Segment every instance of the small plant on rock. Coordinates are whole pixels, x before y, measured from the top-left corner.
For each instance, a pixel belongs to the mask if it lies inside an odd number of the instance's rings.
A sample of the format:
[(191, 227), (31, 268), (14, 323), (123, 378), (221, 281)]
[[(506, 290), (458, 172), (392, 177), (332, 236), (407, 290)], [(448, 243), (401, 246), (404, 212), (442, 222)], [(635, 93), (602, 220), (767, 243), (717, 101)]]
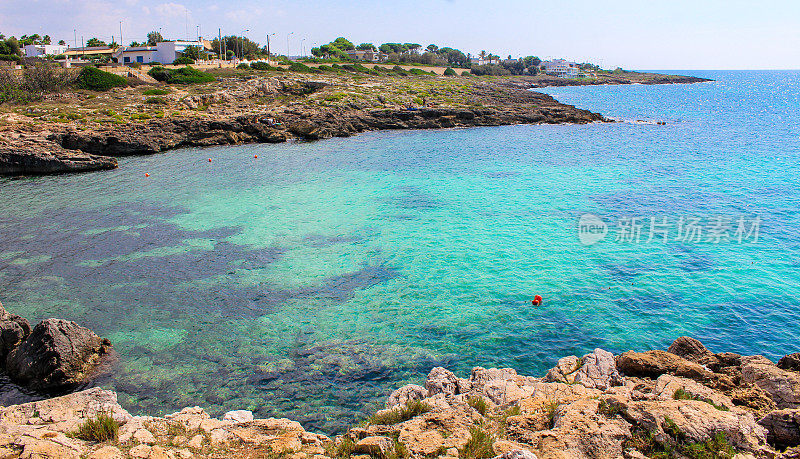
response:
[(487, 404), (484, 398), (479, 396), (470, 396), (467, 401), (470, 407), (471, 407), (477, 411), (483, 416), (485, 416), (487, 412), (488, 408)]
[(551, 429), (554, 427), (555, 421), (555, 417), (559, 404), (557, 401), (551, 401), (547, 404), (545, 413), (547, 417), (548, 423), (548, 428)]
[(459, 457), (463, 459), (486, 459), (495, 457), (495, 455), (493, 447), (495, 439), (493, 435), (482, 428), (477, 426), (470, 427), (470, 438), (465, 445), (459, 452)]
[(612, 418), (621, 413), (622, 409), (618, 406), (609, 403), (605, 400), (600, 400), (598, 408), (598, 412), (609, 418)]
[(103, 442), (117, 439), (119, 430), (119, 424), (109, 414), (99, 413), (95, 419), (88, 419), (79, 427), (77, 431), (71, 434), (73, 437), (88, 441)]
[(369, 419), (369, 423), (375, 425), (394, 425), (412, 418), (431, 410), (430, 406), (418, 400), (409, 400), (405, 406), (399, 409), (388, 410), (385, 412), (375, 414)]

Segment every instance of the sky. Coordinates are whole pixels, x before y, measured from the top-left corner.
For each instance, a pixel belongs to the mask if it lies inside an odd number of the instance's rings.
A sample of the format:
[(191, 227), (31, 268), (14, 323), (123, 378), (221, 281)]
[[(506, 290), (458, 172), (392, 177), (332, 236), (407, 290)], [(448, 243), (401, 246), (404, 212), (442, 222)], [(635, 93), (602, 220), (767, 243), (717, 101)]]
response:
[(158, 30), (169, 39), (216, 36), (221, 27), (223, 35), (244, 35), (263, 45), (270, 33), (273, 52), (297, 54), (342, 35), (357, 43), (409, 42), (453, 47), (476, 55), (482, 50), (505, 57), (535, 55), (543, 59), (562, 58), (598, 64), (605, 68), (620, 67), (633, 70), (746, 69), (800, 69), (800, 0), (670, 0), (657, 2), (646, 0), (493, 0), (395, 0), (391, 1), (343, 0), (329, 1), (309, 0), (0, 0), (0, 32), (8, 36), (38, 33), (72, 44), (77, 33), (78, 41), (92, 37), (119, 41), (120, 21), (124, 43), (144, 40), (148, 31)]

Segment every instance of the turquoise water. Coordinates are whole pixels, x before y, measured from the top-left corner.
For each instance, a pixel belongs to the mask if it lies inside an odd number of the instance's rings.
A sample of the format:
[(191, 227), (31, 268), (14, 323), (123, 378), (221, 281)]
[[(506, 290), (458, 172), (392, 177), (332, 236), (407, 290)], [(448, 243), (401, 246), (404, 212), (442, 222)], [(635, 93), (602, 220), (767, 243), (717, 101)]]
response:
[[(98, 384), (118, 390), (122, 404), (138, 413), (162, 414), (197, 403), (217, 415), (229, 409), (252, 409), (259, 416), (289, 416), (314, 429), (333, 432), (377, 409), (391, 389), (405, 382), (421, 382), (432, 366), (444, 365), (465, 375), (472, 366), (511, 366), (526, 374), (542, 374), (562, 355), (585, 353), (598, 345), (612, 351), (666, 347), (675, 337), (689, 333), (716, 350), (764, 354), (772, 358), (798, 350), (800, 307), (800, 165), (799, 72), (691, 72), (717, 81), (693, 85), (548, 88), (557, 99), (628, 121), (580, 126), (517, 126), (435, 131), (373, 133), (318, 142), (186, 149), (155, 156), (123, 158), (117, 170), (87, 174), (0, 180), (0, 299), (7, 308), (32, 320), (55, 316), (75, 320), (110, 338), (121, 356), (118, 368)], [(749, 222), (760, 219), (758, 238), (722, 241), (615, 241), (619, 223), (627, 217), (712, 220), (722, 217)], [(606, 240), (590, 246), (580, 244), (577, 220), (585, 213), (595, 214), (610, 226)], [(541, 307), (529, 304), (536, 293), (545, 297)], [(665, 126), (634, 121), (666, 121)]]

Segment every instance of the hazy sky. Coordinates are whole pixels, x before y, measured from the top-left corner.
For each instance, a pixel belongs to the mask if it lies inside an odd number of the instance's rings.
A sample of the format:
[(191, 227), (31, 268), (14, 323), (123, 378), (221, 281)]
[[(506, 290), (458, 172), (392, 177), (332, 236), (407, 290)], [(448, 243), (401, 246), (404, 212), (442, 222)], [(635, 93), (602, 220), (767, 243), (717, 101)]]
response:
[(609, 69), (618, 66), (629, 69), (800, 69), (800, 0), (671, 0), (655, 2), (648, 0), (560, 0), (538, 1), (506, 0), (396, 0), (389, 2), (372, 2), (365, 0), (53, 0), (0, 0), (0, 31), (6, 35), (47, 34), (72, 44), (75, 28), (79, 37), (119, 38), (120, 20), (125, 43), (144, 40), (147, 31), (161, 29), (165, 38), (185, 38), (188, 15), (188, 36), (195, 37), (198, 24), (205, 35), (242, 33), (263, 45), (266, 33), (275, 33), (273, 44), (275, 51), (286, 53), (287, 33), (294, 32), (290, 40), (291, 54), (298, 54), (302, 37), (306, 48), (344, 35), (355, 43), (411, 42), (451, 46), (475, 54), (483, 50), (506, 57), (534, 54), (542, 58), (560, 57), (597, 63)]

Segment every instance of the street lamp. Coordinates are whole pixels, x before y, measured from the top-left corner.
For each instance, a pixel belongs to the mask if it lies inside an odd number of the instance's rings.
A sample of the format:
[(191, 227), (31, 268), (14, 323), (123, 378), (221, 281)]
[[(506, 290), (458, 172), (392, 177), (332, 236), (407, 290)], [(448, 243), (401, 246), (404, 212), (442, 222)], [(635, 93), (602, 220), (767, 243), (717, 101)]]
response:
[(294, 32), (291, 32), (287, 34), (287, 60), (290, 60), (290, 53), (289, 40), (290, 36), (294, 34)]
[(244, 49), (243, 51), (244, 41), (244, 33), (250, 32), (248, 31), (251, 29), (247, 29), (242, 32), (241, 40), (240, 55), (240, 60), (243, 60), (243, 55)]
[(270, 33), (272, 34), (267, 34), (266, 39), (267, 37), (267, 46), (268, 62), (266, 63), (270, 64), (271, 59), (270, 46), (270, 36), (272, 36), (277, 35), (274, 33)]
[(307, 38), (302, 38), (300, 44), (301, 42), (301, 56), (304, 57), (305, 57), (305, 53), (304, 42), (306, 39)]

